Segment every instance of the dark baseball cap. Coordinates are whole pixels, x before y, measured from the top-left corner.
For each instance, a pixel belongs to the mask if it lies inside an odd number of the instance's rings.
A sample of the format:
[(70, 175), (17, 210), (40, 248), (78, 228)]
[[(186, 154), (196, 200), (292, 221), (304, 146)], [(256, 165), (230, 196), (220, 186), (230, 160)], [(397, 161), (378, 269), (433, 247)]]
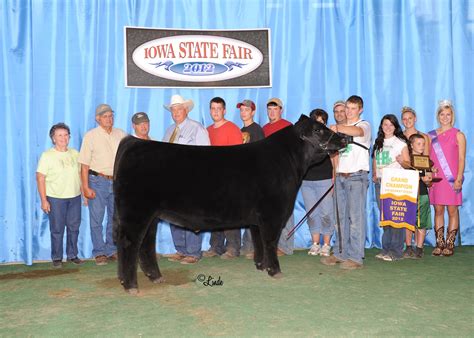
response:
[(256, 106), (254, 102), (252, 100), (246, 99), (239, 103), (238, 103), (236, 107), (239, 108), (242, 106), (248, 107), (252, 109), (252, 110), (256, 110)]
[(132, 117), (132, 123), (136, 125), (137, 125), (144, 122), (149, 122), (149, 120), (148, 115), (144, 112), (137, 112), (139, 113), (135, 113)]

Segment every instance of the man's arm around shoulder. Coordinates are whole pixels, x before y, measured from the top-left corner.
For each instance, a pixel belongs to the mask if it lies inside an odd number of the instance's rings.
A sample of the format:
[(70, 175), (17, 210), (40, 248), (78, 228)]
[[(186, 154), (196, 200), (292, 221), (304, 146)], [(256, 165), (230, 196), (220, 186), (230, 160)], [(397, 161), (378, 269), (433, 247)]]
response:
[(331, 124), (330, 129), (336, 132), (342, 133), (348, 135), (356, 137), (362, 137), (365, 135), (365, 131), (363, 127), (362, 126), (350, 125), (332, 125)]

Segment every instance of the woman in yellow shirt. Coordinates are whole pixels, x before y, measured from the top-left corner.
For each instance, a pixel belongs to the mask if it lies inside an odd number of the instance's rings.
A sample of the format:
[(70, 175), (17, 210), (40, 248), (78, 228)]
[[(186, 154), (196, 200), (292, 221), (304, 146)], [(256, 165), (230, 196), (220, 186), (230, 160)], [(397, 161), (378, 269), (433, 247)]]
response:
[(66, 246), (67, 260), (77, 265), (82, 264), (82, 260), (78, 258), (78, 250), (77, 246), (81, 216), (81, 201), (80, 168), (78, 161), (78, 151), (68, 147), (70, 136), (70, 129), (65, 123), (59, 123), (52, 126), (49, 134), (54, 146), (42, 154), (39, 161), (36, 173), (36, 177), (38, 190), (41, 200), (41, 209), (48, 214), (51, 234), (51, 256), (54, 268), (62, 268), (63, 252), (63, 241), (64, 229), (67, 228), (67, 237)]

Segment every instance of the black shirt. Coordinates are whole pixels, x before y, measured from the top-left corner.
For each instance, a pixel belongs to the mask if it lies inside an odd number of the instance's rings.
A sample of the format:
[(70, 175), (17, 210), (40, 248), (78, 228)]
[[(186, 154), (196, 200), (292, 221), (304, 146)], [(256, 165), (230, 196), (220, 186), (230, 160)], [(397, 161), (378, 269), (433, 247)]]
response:
[(316, 181), (320, 180), (331, 179), (333, 176), (333, 168), (332, 163), (329, 156), (326, 156), (323, 161), (309, 167), (303, 179), (309, 181)]
[(253, 122), (252, 124), (246, 127), (241, 128), (241, 132), (247, 132), (250, 134), (250, 138), (249, 143), (261, 140), (265, 138), (264, 135), (262, 128), (257, 123)]

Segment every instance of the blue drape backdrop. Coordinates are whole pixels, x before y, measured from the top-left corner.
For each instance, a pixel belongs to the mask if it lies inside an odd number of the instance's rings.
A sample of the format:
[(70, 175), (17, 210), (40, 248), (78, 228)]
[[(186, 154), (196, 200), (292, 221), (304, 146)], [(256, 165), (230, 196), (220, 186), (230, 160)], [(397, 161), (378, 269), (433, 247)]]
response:
[[(356, 93), (365, 99), (363, 118), (371, 122), (374, 135), (383, 114), (394, 113), (398, 116), (402, 106), (409, 105), (418, 112), (418, 129), (427, 131), (437, 127), (435, 112), (438, 100), (446, 98), (453, 100), (456, 110), (456, 126), (465, 132), (468, 142), (463, 205), (460, 211), (462, 244), (474, 244), (472, 173), (473, 153), (469, 143), (474, 129), (474, 123), (470, 113), (474, 105), (474, 2), (466, 0), (439, 1), (413, 0), (356, 1), (346, 0), (103, 0), (99, 1), (19, 0), (1, 0), (0, 5), (0, 262), (20, 262), (30, 264), (35, 260), (50, 259), (48, 219), (41, 210), (35, 179), (36, 164), (41, 153), (52, 145), (47, 133), (52, 124), (63, 121), (71, 127), (71, 147), (79, 149), (83, 136), (87, 130), (94, 127), (94, 108), (98, 103), (107, 102), (116, 110), (116, 126), (131, 133), (130, 117), (136, 111), (147, 111), (151, 118), (151, 136), (160, 141), (166, 127), (172, 123), (170, 115), (163, 107), (175, 93), (194, 100), (196, 106), (189, 116), (207, 125), (211, 124), (207, 103), (213, 96), (222, 96), (228, 103), (227, 118), (241, 125), (236, 103), (248, 97), (257, 103), (257, 123), (267, 123), (265, 100), (274, 96), (282, 98), (285, 105), (284, 117), (294, 123), (302, 113), (317, 107), (325, 109), (331, 114), (332, 103)], [(133, 89), (124, 87), (124, 26), (194, 29), (224, 29), (271, 28), (273, 88), (211, 89)], [(378, 213), (371, 186), (367, 203), (368, 226), (366, 247), (379, 246), (381, 233), (377, 225)], [(91, 248), (88, 209), (84, 206), (79, 241), (80, 257), (91, 257)], [(167, 253), (173, 249), (167, 224), (160, 224), (158, 250)], [(296, 235), (296, 247), (306, 247), (311, 243), (306, 224)], [(300, 196), (295, 207), (295, 219), (299, 220), (304, 215)], [(433, 243), (433, 234), (429, 233), (428, 242)], [(209, 244), (205, 238), (203, 248)]]

